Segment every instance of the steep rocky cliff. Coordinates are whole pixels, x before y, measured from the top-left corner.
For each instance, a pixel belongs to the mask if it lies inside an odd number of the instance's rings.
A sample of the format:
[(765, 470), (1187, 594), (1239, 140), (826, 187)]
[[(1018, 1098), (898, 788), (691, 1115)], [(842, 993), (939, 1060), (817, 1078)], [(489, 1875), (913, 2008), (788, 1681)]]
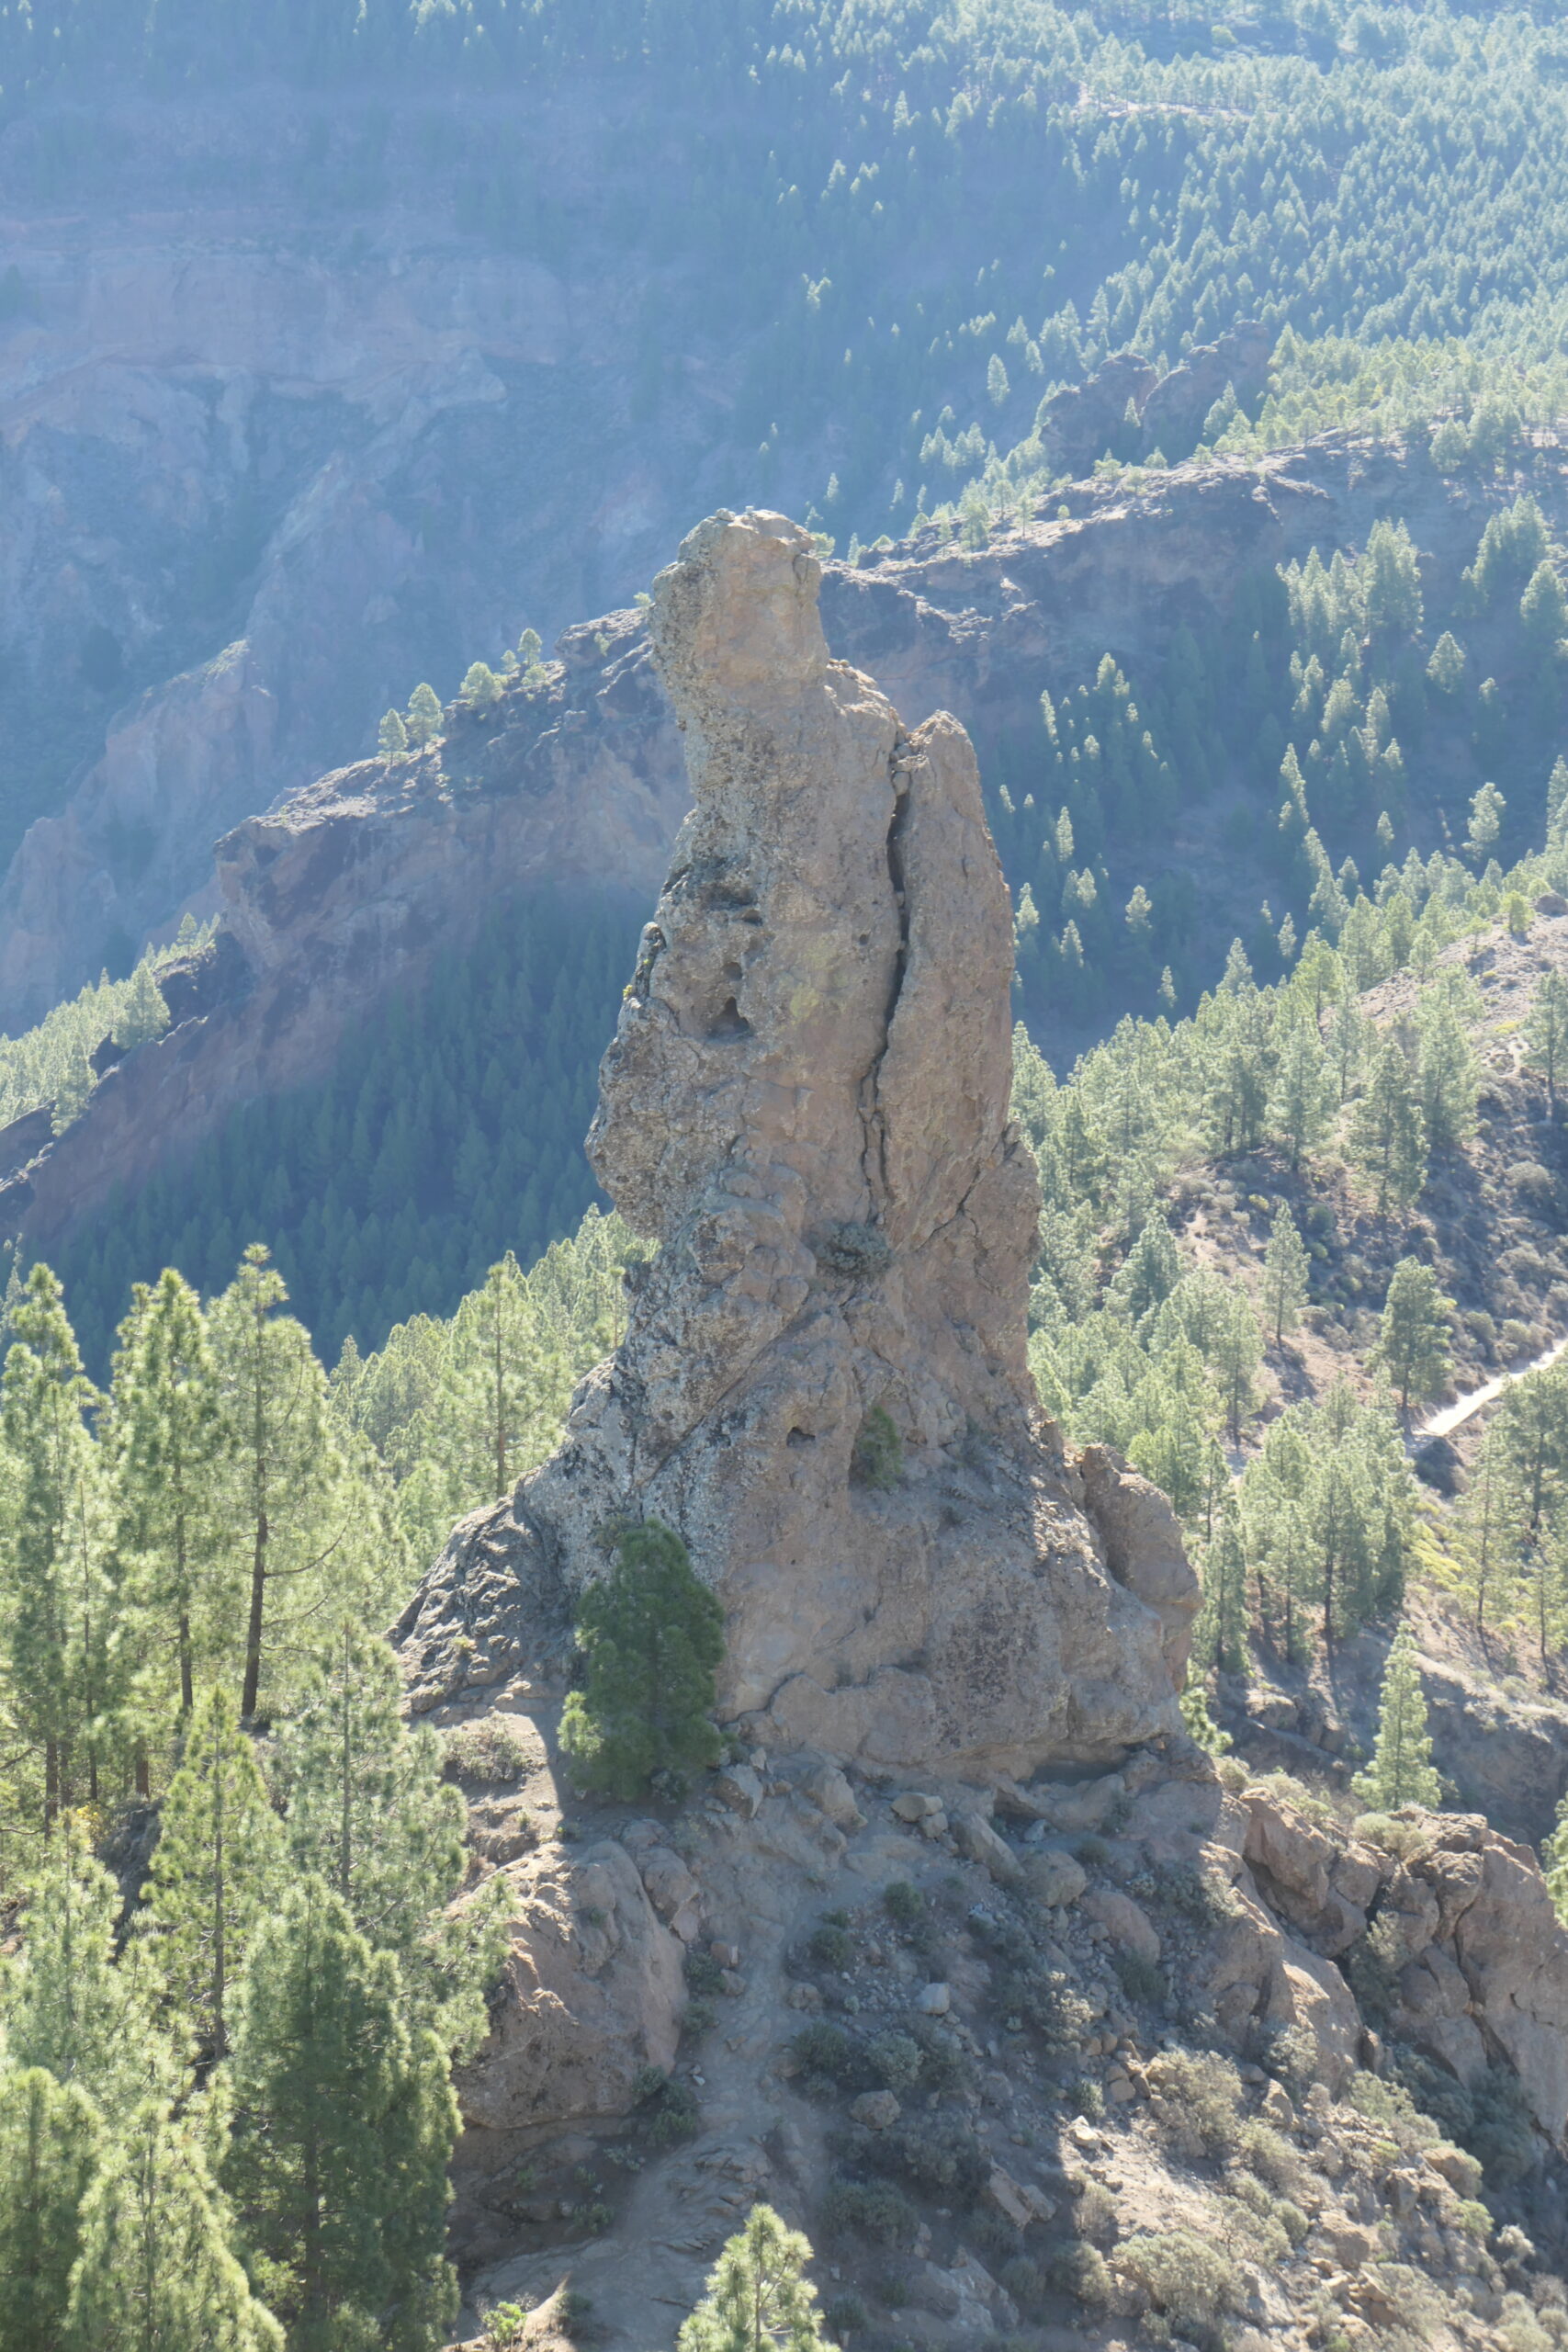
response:
[[(95, 1094), (85, 1117), (0, 1198), (0, 1229), (45, 1247), (105, 1198), (192, 1149), (236, 1102), (322, 1075), (355, 1017), (387, 991), (417, 979), (438, 937), (460, 937), (468, 917), (501, 893), (554, 880), (626, 889), (651, 902), (685, 798), (676, 730), (650, 666), (645, 622), (635, 610), (567, 630), (545, 681), (513, 682), (489, 714), (449, 708), (445, 739), (415, 762), (344, 769), (240, 826), (220, 844), (215, 885), (231, 942), (220, 974), (207, 972), (178, 1032), (130, 1057)], [(911, 727), (946, 707), (970, 730), (987, 776), (1010, 775), (1021, 794), (1040, 752), (1040, 691), (1059, 695), (1111, 652), (1126, 664), (1158, 661), (1177, 628), (1224, 619), (1242, 581), (1314, 547), (1360, 546), (1379, 514), (1405, 515), (1436, 589), (1450, 592), (1490, 511), (1512, 490), (1440, 475), (1421, 453), (1336, 436), (1261, 462), (1194, 463), (1142, 482), (1081, 484), (1064, 497), (1065, 514), (1026, 523), (975, 553), (928, 537), (824, 575), (823, 626), (833, 651), (874, 673)], [(1275, 883), (1253, 808), (1222, 793), (1183, 811), (1173, 841), (1112, 844), (1130, 888), (1155, 858), (1202, 877), (1200, 916), (1214, 964)], [(1548, 513), (1562, 525), (1563, 476), (1554, 468), (1536, 486)], [(1426, 766), (1440, 781), (1449, 749), (1432, 744)], [(13, 908), (15, 953), (27, 924)]]
[[(721, 514), (692, 535), (655, 590), (652, 642), (685, 740), (694, 797), (604, 1068), (590, 1151), (606, 1189), (634, 1227), (662, 1244), (635, 1297), (622, 1348), (579, 1392), (562, 1451), (492, 1516), (513, 1549), (513, 1589), (558, 1620), (602, 1564), (604, 1531), (630, 1515), (675, 1524), (725, 1602), (728, 1634), (720, 1708), (752, 1741), (898, 1762), (1029, 1770), (1047, 1756), (1090, 1760), (1177, 1725), (1173, 1703), (1197, 1589), (1155, 1490), (1105, 1462), (1087, 1487), (1035, 1417), (1022, 1319), (1039, 1196), (1027, 1148), (1009, 1122), (1010, 916), (967, 739), (945, 714), (909, 734), (867, 678), (829, 657), (818, 611), (819, 571), (807, 534), (777, 516)], [(461, 1564), (491, 1531), (466, 1526), (405, 1623), (410, 1659), (431, 1658), (446, 1696), (453, 1615), (467, 1609)], [(1144, 1515), (1138, 1539), (1107, 1546), (1080, 1506), (1122, 1524), (1126, 1488)]]

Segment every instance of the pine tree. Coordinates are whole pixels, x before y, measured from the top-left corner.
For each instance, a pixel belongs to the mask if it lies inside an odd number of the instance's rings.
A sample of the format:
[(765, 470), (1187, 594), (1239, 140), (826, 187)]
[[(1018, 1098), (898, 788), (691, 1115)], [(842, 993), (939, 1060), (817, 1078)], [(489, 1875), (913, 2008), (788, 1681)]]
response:
[(1399, 1399), (1400, 1410), (1407, 1416), (1412, 1396), (1423, 1401), (1439, 1392), (1452, 1371), (1449, 1344), (1454, 1302), (1443, 1295), (1431, 1268), (1410, 1257), (1397, 1262), (1390, 1278), (1377, 1340), (1370, 1362), (1385, 1373)]
[(583, 1784), (629, 1797), (642, 1792), (655, 1770), (680, 1773), (710, 1764), (718, 1753), (718, 1736), (710, 1717), (724, 1645), (723, 1615), (717, 1600), (696, 1578), (681, 1538), (656, 1520), (623, 1530), (615, 1568), (584, 1596), (577, 1631), (588, 1661), (585, 1687), (570, 1694), (561, 1722), (560, 1744)]
[(1522, 596), (1519, 610), (1528, 644), (1539, 654), (1550, 654), (1568, 634), (1568, 599), (1551, 562), (1543, 560), (1532, 573)]
[(1549, 1102), (1554, 1109), (1556, 1078), (1568, 1054), (1568, 981), (1557, 971), (1548, 971), (1541, 978), (1525, 1031), (1528, 1064), (1542, 1071), (1546, 1079)]
[(1241, 1520), (1234, 1492), (1224, 1497), (1218, 1531), (1208, 1546), (1202, 1579), (1203, 1603), (1194, 1632), (1194, 1653), (1204, 1666), (1213, 1665), (1229, 1673), (1243, 1674), (1247, 1666), (1246, 1550)]
[[(205, 1692), (188, 1724), (183, 1759), (162, 1803), (159, 1837), (143, 1894), (142, 1929), (152, 1940), (154, 1961), (175, 2011), (211, 2052), (221, 2056), (227, 2042), (228, 1986), (238, 1976), (257, 1922), (282, 1883), (282, 1833), (251, 1743), (240, 1724), (237, 1706), (226, 1687), (215, 1684)], [(394, 1815), (386, 1826), (394, 1838), (401, 1826)]]
[(16, 1337), (0, 1380), (0, 1465), (8, 1475), (0, 1494), (0, 1533), (8, 1558), (5, 1590), (0, 1593), (0, 1651), (10, 1707), (22, 1738), (42, 1755), (45, 1770), (45, 1831), (69, 1795), (73, 1752), (82, 1746), (87, 1759), (89, 1794), (96, 1794), (97, 1763), (107, 1732), (114, 1657), (113, 1595), (104, 1563), (100, 1463), (86, 1417), (100, 1399), (85, 1377), (59, 1284), (46, 1265), (35, 1266), (11, 1317)]
[(1481, 1070), (1459, 1002), (1450, 990), (1428, 989), (1423, 996), (1416, 1014), (1418, 1093), (1428, 1152), (1457, 1151), (1472, 1132)]
[(1547, 1889), (1560, 1920), (1568, 1926), (1568, 1792), (1557, 1806), (1553, 1830), (1541, 1847), (1541, 1860)]
[(279, 1774), (287, 1802), (287, 1851), (296, 1872), (319, 1876), (345, 1905), (355, 1928), (375, 1946), (397, 1956), (412, 2018), (436, 2029), (446, 2045), (473, 2046), (484, 2030), (483, 1990), (500, 1958), (494, 1905), (470, 1905), (463, 1919), (448, 1920), (446, 1910), (466, 1874), (466, 1809), (459, 1792), (443, 1780), (443, 1751), (428, 1726), (411, 1732), (402, 1721), (402, 1687), (388, 1645), (344, 1620), (325, 1666), (280, 1737)]
[(1281, 1208), (1276, 1216), (1265, 1257), (1264, 1293), (1266, 1318), (1272, 1330), (1274, 1347), (1280, 1348), (1285, 1331), (1296, 1328), (1300, 1308), (1308, 1296), (1310, 1259), (1288, 1208)]
[(408, 731), (401, 715), (396, 708), (387, 710), (380, 721), (378, 731), (378, 749), (380, 758), (389, 764), (396, 763), (407, 756), (409, 746)]
[(1464, 647), (1446, 629), (1432, 649), (1432, 660), (1427, 665), (1427, 673), (1438, 693), (1455, 696), (1464, 683)]
[(816, 2302), (816, 2290), (805, 2274), (813, 2252), (804, 2233), (788, 2229), (770, 2206), (755, 2204), (743, 2228), (727, 2242), (710, 2276), (704, 2299), (682, 2326), (677, 2338), (677, 2352), (833, 2352)]
[(1380, 1215), (1386, 1216), (1392, 1204), (1406, 1210), (1422, 1191), (1427, 1171), (1425, 1123), (1406, 1060), (1396, 1040), (1389, 1039), (1377, 1057), (1367, 1091), (1356, 1106), (1350, 1128), (1350, 1145), (1376, 1182)]
[(1329, 1057), (1336, 1074), (1339, 1103), (1342, 1107), (1359, 1087), (1370, 1041), (1370, 1024), (1365, 1021), (1353, 994), (1348, 994), (1336, 1008), (1328, 1045)]
[(1353, 1778), (1352, 1788), (1359, 1802), (1369, 1811), (1389, 1814), (1408, 1804), (1437, 1809), (1441, 1804), (1441, 1779), (1432, 1764), (1427, 1710), (1413, 1637), (1407, 1625), (1401, 1625), (1389, 1653), (1382, 1683), (1373, 1758), (1368, 1770)]
[(1503, 1430), (1495, 1419), (1484, 1431), (1478, 1459), (1461, 1505), (1461, 1515), (1475, 1579), (1475, 1626), (1484, 1655), (1487, 1642), (1486, 1611), (1494, 1576), (1518, 1550), (1517, 1500), (1509, 1477)]
[(1189, 1738), (1205, 1754), (1215, 1757), (1228, 1753), (1234, 1746), (1231, 1736), (1214, 1722), (1204, 1686), (1189, 1672), (1188, 1679), (1179, 1696), (1179, 1703), (1184, 1729)]
[(415, 749), (423, 749), (441, 732), (444, 721), (444, 711), (438, 696), (427, 683), (422, 683), (415, 689), (409, 703), (406, 726), (408, 738)]
[(116, 1044), (128, 1050), (163, 1035), (170, 1024), (169, 1011), (150, 960), (144, 958), (137, 966), (131, 977), (128, 994), (111, 1032)]
[(1546, 804), (1546, 837), (1549, 846), (1560, 845), (1562, 840), (1564, 825), (1568, 822), (1568, 758), (1560, 754), (1554, 762), (1548, 783)]
[(61, 2352), (70, 2278), (78, 2250), (80, 2209), (96, 2166), (99, 2135), (96, 2110), (79, 2086), (61, 2084), (43, 2067), (0, 2068), (0, 2343), (7, 2352)]
[(457, 2307), (456, 2279), (444, 2256), (448, 2164), (458, 2125), (445, 2058), (430, 2032), (411, 2033), (401, 2018), (405, 1997), (395, 1957), (369, 1949), (340, 1898), (314, 1876), (291, 1889), (252, 1944), (224, 2084), (234, 2122), (222, 2180), (234, 2199), (254, 2282), (288, 2327), (291, 2347), (379, 2343), (400, 2352), (433, 2352)]
[(0, 1982), (6, 2045), (14, 2064), (44, 2067), (61, 2082), (77, 2086), (110, 2116), (150, 2090), (162, 2090), (171, 2082), (171, 2052), (152, 2022), (147, 1973), (134, 1947), (116, 1960), (121, 1895), (114, 1880), (92, 1856), (84, 1833), (73, 1824), (55, 1843), (28, 1891), (22, 1949)]
[(1330, 1086), (1322, 1044), (1314, 1026), (1299, 1018), (1289, 1026), (1280, 1050), (1269, 1112), (1269, 1121), (1288, 1148), (1292, 1170), (1299, 1169), (1303, 1155), (1320, 1141), (1327, 1127), (1330, 1109)]
[(481, 712), (491, 709), (502, 696), (502, 682), (485, 662), (475, 661), (465, 674), (460, 691), (460, 699), (467, 707)]
[(218, 1556), (223, 1541), (218, 1504), (231, 1437), (200, 1300), (176, 1272), (167, 1268), (153, 1289), (138, 1283), (113, 1368), (111, 1420), (118, 1551), (142, 1648), (145, 1682), (172, 1651), (177, 1662), (180, 1713), (188, 1717), (194, 1702), (198, 1628), (204, 1660), (210, 1660), (219, 1644), (211, 1620), (232, 1610)]
[(1509, 1384), (1500, 1402), (1495, 1425), (1508, 1481), (1530, 1544), (1538, 1545), (1548, 1504), (1554, 1501), (1568, 1466), (1568, 1380), (1560, 1365), (1528, 1373)]
[(339, 1446), (325, 1379), (303, 1325), (280, 1311), (288, 1295), (265, 1248), (254, 1244), (245, 1253), (235, 1281), (212, 1308), (209, 1329), (231, 1441), (227, 1456), (231, 1470), (225, 1502), (247, 1589), (240, 1709), (247, 1723), (256, 1717), (265, 1682), (269, 1705), (277, 1703), (290, 1658), (296, 1663), (325, 1610), (355, 1596), (368, 1612), (382, 1607), (402, 1567), (387, 1496), (370, 1470)]
[(76, 1031), (71, 1038), (56, 1086), (52, 1110), (52, 1128), (57, 1135), (65, 1131), (84, 1112), (97, 1080), (80, 1034)]
[(1214, 1336), (1211, 1359), (1228, 1421), (1233, 1447), (1240, 1443), (1241, 1420), (1252, 1408), (1255, 1399), (1254, 1377), (1261, 1353), (1261, 1340), (1256, 1315), (1245, 1292), (1238, 1288), (1230, 1294)]
[(489, 1270), (483, 1287), (462, 1302), (452, 1326), (453, 1396), (450, 1420), (472, 1433), (460, 1471), (468, 1492), (477, 1490), (469, 1482), (484, 1479), (492, 1497), (503, 1496), (536, 1451), (533, 1442), (554, 1427), (554, 1383), (548, 1381), (526, 1282), (513, 1251)]
[(1492, 781), (1483, 783), (1472, 799), (1466, 839), (1472, 856), (1479, 863), (1490, 855), (1498, 839), (1506, 805), (1504, 797)]
[(228, 2216), (191, 2122), (175, 2122), (158, 2100), (143, 2100), (134, 2108), (84, 2204), (81, 2221), (82, 2251), (72, 2280), (65, 2352), (283, 2352), (284, 2331), (257, 2301), (228, 2241)]

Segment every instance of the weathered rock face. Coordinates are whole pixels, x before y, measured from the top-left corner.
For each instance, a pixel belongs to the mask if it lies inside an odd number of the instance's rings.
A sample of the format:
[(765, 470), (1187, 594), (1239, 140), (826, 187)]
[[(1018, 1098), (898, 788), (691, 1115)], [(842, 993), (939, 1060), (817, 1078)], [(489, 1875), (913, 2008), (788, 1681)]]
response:
[(1134, 352), (1116, 353), (1082, 384), (1063, 387), (1044, 404), (1039, 430), (1055, 465), (1073, 474), (1085, 473), (1109, 451), (1129, 459), (1160, 452), (1168, 462), (1187, 458), (1196, 446), (1211, 409), (1230, 385), (1245, 409), (1263, 391), (1274, 338), (1258, 322), (1243, 322), (1213, 344), (1195, 347), (1179, 367), (1162, 378), (1148, 362)]
[[(1241, 1792), (1247, 1817), (1243, 1849), (1255, 1892), (1304, 1937), (1314, 1969), (1346, 1953), (1373, 1921), (1382, 1962), (1392, 1973), (1388, 2027), (1469, 2085), (1494, 2063), (1513, 2069), (1535, 2121), (1559, 2148), (1568, 2132), (1568, 1932), (1558, 1920), (1535, 1854), (1500, 1836), (1479, 1815), (1427, 1815), (1406, 1808), (1414, 1850), (1402, 1861), (1314, 1826), (1262, 1783)], [(1328, 1970), (1337, 1994), (1344, 1984)]]
[(555, 1848), (515, 1866), (511, 1873), (517, 1907), (516, 1924), (489, 2037), (461, 2083), (465, 2120), (487, 2130), (530, 2131), (626, 2111), (641, 2069), (672, 2065), (685, 2002), (681, 1942), (657, 1916), (637, 1869), (622, 1844), (605, 1838), (572, 1860)]
[[(623, 1215), (663, 1245), (633, 1303), (626, 1342), (579, 1392), (563, 1448), (494, 1519), (498, 1541), (511, 1526), (518, 1580), (536, 1589), (546, 1563), (569, 1595), (603, 1570), (604, 1530), (626, 1516), (657, 1516), (678, 1528), (726, 1604), (728, 1640), (720, 1711), (768, 1745), (955, 1768), (1027, 1770), (1046, 1757), (1099, 1757), (1171, 1727), (1196, 1585), (1162, 1498), (1101, 1455), (1088, 1492), (1110, 1535), (1102, 1547), (1078, 1503), (1087, 1490), (1036, 1412), (1025, 1356), (1024, 1301), (1037, 1213), (1035, 1170), (1009, 1116), (1010, 915), (965, 734), (942, 713), (909, 736), (866, 677), (829, 657), (818, 613), (818, 569), (807, 535), (778, 516), (753, 514), (704, 524), (656, 585), (653, 643), (685, 738), (694, 798), (604, 1063), (590, 1155)], [(405, 1626), (412, 1676), (428, 1682), (444, 1621), (462, 1609), (463, 1565), (449, 1552)]]

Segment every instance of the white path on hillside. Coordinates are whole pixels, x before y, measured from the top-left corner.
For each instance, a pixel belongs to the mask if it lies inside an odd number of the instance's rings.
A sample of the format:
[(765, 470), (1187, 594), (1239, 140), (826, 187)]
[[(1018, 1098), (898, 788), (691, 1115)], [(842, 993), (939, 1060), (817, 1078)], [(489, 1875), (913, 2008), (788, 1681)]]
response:
[(1414, 1442), (1447, 1436), (1500, 1396), (1508, 1385), (1526, 1373), (1549, 1367), (1568, 1349), (1568, 1334), (1559, 1338), (1528, 1364), (1508, 1370), (1427, 1418), (1414, 1432)]

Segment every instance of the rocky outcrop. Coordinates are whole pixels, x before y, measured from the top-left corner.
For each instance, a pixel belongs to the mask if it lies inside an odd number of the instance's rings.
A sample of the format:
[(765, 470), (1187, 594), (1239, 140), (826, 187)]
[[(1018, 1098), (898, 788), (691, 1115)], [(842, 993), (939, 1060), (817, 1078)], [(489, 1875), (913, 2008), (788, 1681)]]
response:
[(1083, 384), (1063, 386), (1043, 403), (1036, 429), (1054, 469), (1076, 478), (1084, 474), (1103, 456), (1131, 454), (1126, 446), (1129, 435), (1136, 442), (1136, 424), (1129, 424), (1129, 407), (1134, 420), (1157, 381), (1157, 371), (1139, 355), (1125, 352), (1110, 356)]
[(509, 1958), (491, 2002), (491, 2030), (459, 2085), (465, 2120), (484, 2130), (528, 2132), (626, 2111), (644, 2068), (671, 2068), (685, 2005), (681, 1940), (659, 1917), (631, 1856), (618, 1841), (605, 1838), (570, 1858), (556, 1847), (511, 1867), (515, 1915)]
[(1213, 344), (1194, 347), (1178, 367), (1151, 388), (1141, 404), (1142, 455), (1159, 450), (1169, 462), (1186, 458), (1196, 446), (1210, 412), (1229, 388), (1242, 409), (1250, 413), (1266, 387), (1274, 337), (1259, 322), (1242, 322)]
[(1262, 1783), (1252, 1783), (1240, 1793), (1247, 1815), (1243, 1851), (1256, 1889), (1324, 1961), (1348, 1956), (1363, 1939), (1385, 1989), (1386, 2012), (1378, 2021), (1471, 2086), (1495, 2063), (1513, 2072), (1539, 2128), (1560, 2148), (1568, 2140), (1568, 1932), (1557, 1917), (1535, 1854), (1495, 1832), (1480, 1815), (1426, 1815), (1410, 1807), (1400, 1817), (1404, 1859), (1315, 1825)]
[(1080, 1478), (1037, 1413), (1025, 1356), (1024, 1299), (1037, 1211), (1035, 1170), (1010, 1120), (1010, 910), (966, 736), (943, 714), (909, 734), (868, 678), (829, 658), (818, 611), (819, 571), (807, 535), (778, 516), (750, 514), (704, 524), (656, 585), (652, 639), (686, 744), (694, 798), (604, 1064), (589, 1150), (604, 1186), (633, 1226), (662, 1245), (633, 1297), (626, 1341), (578, 1393), (562, 1450), (499, 1512), (460, 1530), (404, 1630), (413, 1679), (442, 1690), (475, 1546), (510, 1551), (518, 1584), (576, 1592), (602, 1571), (606, 1528), (649, 1515), (677, 1527), (727, 1608), (721, 1713), (761, 1745), (949, 1769), (1029, 1770), (1046, 1757), (1099, 1758), (1171, 1728), (1196, 1586), (1167, 1504), (1106, 1453)]
[(1132, 351), (1112, 355), (1083, 384), (1062, 387), (1043, 402), (1036, 429), (1051, 464), (1060, 471), (1078, 478), (1109, 453), (1127, 461), (1158, 454), (1168, 463), (1188, 458), (1198, 443), (1210, 411), (1230, 387), (1242, 409), (1249, 411), (1265, 389), (1274, 338), (1261, 323), (1247, 320), (1210, 345), (1196, 346), (1177, 368), (1162, 377), (1148, 361)]

